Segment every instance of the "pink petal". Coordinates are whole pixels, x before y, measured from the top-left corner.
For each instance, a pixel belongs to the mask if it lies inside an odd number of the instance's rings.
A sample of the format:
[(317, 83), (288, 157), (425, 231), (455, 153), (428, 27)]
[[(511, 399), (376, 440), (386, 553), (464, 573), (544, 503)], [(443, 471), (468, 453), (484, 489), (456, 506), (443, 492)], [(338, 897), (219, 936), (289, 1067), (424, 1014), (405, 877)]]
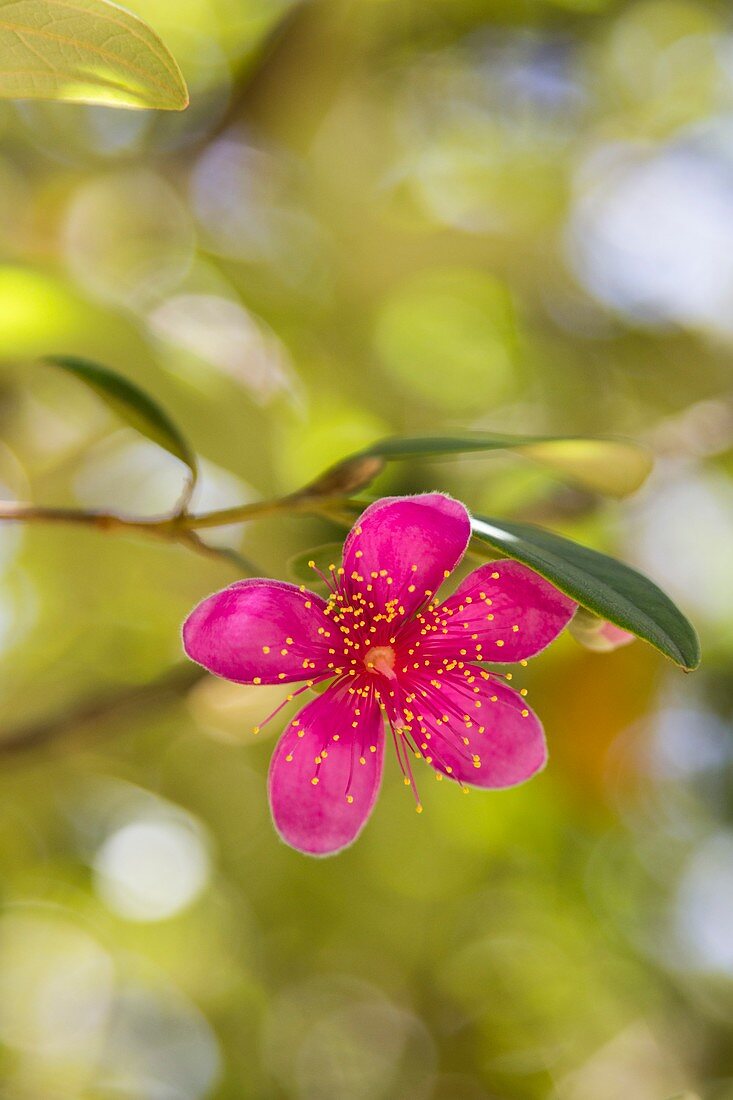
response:
[(410, 631), (409, 641), (420, 640), (420, 654), (424, 656), (455, 658), (468, 661), (513, 662), (532, 657), (546, 647), (569, 624), (577, 604), (528, 567), (515, 561), (490, 562), (470, 573), (453, 595), (431, 612), (426, 612)]
[(601, 627), (600, 634), (605, 644), (606, 650), (611, 650), (625, 646), (635, 641), (635, 635), (621, 628), (610, 622), (605, 621)]
[[(379, 611), (384, 612), (388, 605), (401, 617), (412, 613), (436, 591), (463, 556), (470, 537), (470, 522), (466, 507), (440, 492), (409, 497), (383, 498), (366, 509), (348, 536), (344, 546), (344, 587), (347, 593), (359, 593)], [(390, 624), (384, 624), (379, 636), (390, 632)]]
[(332, 854), (351, 844), (365, 825), (377, 797), (382, 775), (384, 740), (383, 719), (372, 691), (365, 697), (352, 693), (343, 681), (329, 687), (323, 694), (305, 706), (284, 733), (273, 755), (269, 776), (269, 796), (274, 823), (283, 840), (296, 849), (312, 855)]
[(241, 581), (206, 598), (190, 613), (183, 626), (184, 649), (189, 657), (215, 674), (236, 682), (272, 684), (316, 678), (334, 670), (335, 654), (329, 654), (335, 631), (334, 625), (324, 614), (325, 602), (317, 595), (282, 582), (255, 579)]
[(412, 740), (435, 769), (465, 784), (486, 788), (503, 788), (525, 782), (545, 766), (547, 751), (542, 724), (521, 695), (481, 669), (471, 666), (462, 670), (444, 674), (437, 689), (424, 675), (411, 680), (411, 691), (417, 695), (413, 703)]
[(597, 617), (583, 608), (579, 608), (569, 627), (570, 632), (577, 641), (587, 649), (599, 652), (609, 652), (632, 643), (635, 639), (635, 635), (607, 621)]

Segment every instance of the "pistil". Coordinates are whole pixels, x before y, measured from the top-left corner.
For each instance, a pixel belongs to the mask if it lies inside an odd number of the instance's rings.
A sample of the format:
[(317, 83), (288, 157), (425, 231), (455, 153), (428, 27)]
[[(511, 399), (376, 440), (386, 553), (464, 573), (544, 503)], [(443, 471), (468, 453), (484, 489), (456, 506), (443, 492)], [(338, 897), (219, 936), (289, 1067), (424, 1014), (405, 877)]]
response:
[(394, 669), (396, 658), (395, 650), (390, 646), (378, 646), (370, 648), (365, 656), (364, 661), (367, 670), (379, 673), (391, 681), (397, 679)]

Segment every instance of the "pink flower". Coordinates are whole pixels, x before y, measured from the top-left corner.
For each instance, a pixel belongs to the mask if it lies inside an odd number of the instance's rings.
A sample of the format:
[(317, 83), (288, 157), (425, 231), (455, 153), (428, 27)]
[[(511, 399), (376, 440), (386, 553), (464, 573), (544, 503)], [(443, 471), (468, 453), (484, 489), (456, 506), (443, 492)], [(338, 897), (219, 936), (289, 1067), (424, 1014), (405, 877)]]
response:
[(305, 705), (284, 732), (272, 757), (268, 794), (275, 826), (286, 843), (303, 852), (324, 856), (353, 843), (370, 815), (382, 778), (386, 716), (405, 783), (414, 787), (410, 757), (420, 756), (437, 771), (464, 784), (498, 789), (526, 781), (546, 764), (546, 748), (542, 726), (521, 695), (480, 666), (482, 662), (522, 662), (546, 647), (568, 625), (577, 605), (528, 568), (509, 559), (480, 566), (441, 604), (436, 592), (464, 556), (471, 532), (467, 508), (444, 494), (432, 494), (382, 499), (368, 507), (345, 540), (342, 566), (331, 574), (331, 594), (327, 601), (300, 586), (261, 579), (240, 581), (202, 601), (184, 622), (183, 635), (186, 653), (209, 671), (235, 682), (255, 685), (308, 681), (302, 689), (328, 679), (332, 681), (324, 692)]

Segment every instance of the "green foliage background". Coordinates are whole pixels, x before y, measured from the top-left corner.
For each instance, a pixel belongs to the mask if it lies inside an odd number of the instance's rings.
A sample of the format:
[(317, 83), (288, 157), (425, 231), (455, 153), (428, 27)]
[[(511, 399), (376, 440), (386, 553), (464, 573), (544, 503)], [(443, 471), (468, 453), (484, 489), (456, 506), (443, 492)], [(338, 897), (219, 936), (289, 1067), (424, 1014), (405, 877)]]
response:
[[(163, 35), (191, 88), (191, 109), (171, 116), (36, 102), (0, 106), (0, 498), (152, 515), (172, 508), (184, 485), (184, 467), (121, 425), (78, 382), (37, 360), (50, 354), (90, 357), (118, 369), (167, 408), (203, 460), (197, 508), (215, 508), (295, 489), (335, 461), (387, 435), (464, 429), (543, 434), (621, 434), (645, 440), (659, 455), (655, 475), (629, 502), (603, 501), (524, 458), (503, 454), (390, 464), (378, 491), (449, 490), (478, 512), (544, 524), (638, 565), (668, 590), (701, 630), (704, 666), (689, 678), (641, 642), (607, 655), (586, 652), (568, 636), (517, 676), (545, 723), (551, 751), (548, 771), (523, 789), (470, 795), (422, 775), (419, 818), (391, 760), (374, 818), (355, 847), (336, 859), (313, 862), (283, 847), (269, 824), (264, 778), (279, 722), (253, 738), (249, 730), (277, 704), (277, 689), (247, 689), (175, 673), (151, 692), (136, 693), (180, 661), (179, 623), (196, 600), (238, 576), (232, 564), (128, 536), (37, 525), (0, 527), (0, 1091), (11, 1100), (275, 1100), (650, 1100), (733, 1099), (733, 786), (731, 397), (733, 25), (724, 5), (683, 0), (498, 0), (236, 0), (143, 0), (131, 6)], [(281, 578), (292, 555), (340, 533), (317, 519), (274, 517), (214, 534)]]

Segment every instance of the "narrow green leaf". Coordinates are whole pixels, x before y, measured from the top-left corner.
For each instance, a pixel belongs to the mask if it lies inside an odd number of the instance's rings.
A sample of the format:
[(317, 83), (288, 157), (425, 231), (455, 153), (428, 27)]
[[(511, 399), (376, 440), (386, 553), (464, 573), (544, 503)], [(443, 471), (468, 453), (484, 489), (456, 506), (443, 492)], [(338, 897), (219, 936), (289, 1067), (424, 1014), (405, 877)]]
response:
[(475, 540), (529, 566), (588, 610), (647, 641), (677, 664), (689, 670), (696, 668), (700, 661), (699, 641), (692, 625), (665, 593), (649, 579), (626, 564), (556, 534), (533, 526), (475, 515), (471, 520)]
[(51, 99), (129, 108), (154, 108), (166, 110), (183, 110), (188, 104), (188, 91), (177, 63), (154, 31), (138, 17), (107, 0), (0, 0), (0, 97), (18, 99), (32, 98)]
[[(329, 567), (333, 565), (337, 570), (341, 563), (343, 544), (336, 542), (322, 545), (299, 553), (290, 558), (287, 564), (288, 573), (293, 580), (312, 588), (324, 584), (318, 571), (326, 577), (330, 577)], [(313, 561), (313, 565), (308, 564)]]
[(378, 455), (390, 460), (485, 451), (500, 449), (523, 447), (531, 444), (544, 443), (567, 437), (544, 436), (515, 436), (493, 433), (469, 432), (467, 433), (441, 436), (391, 437), (378, 441), (360, 453)]
[(393, 438), (379, 441), (362, 452), (360, 456), (375, 456), (387, 461), (434, 456), (502, 450), (514, 450), (593, 491), (620, 498), (637, 490), (652, 470), (652, 456), (646, 448), (634, 442), (612, 439), (552, 436), (515, 436), (478, 432), (457, 435)]
[(191, 486), (196, 482), (197, 468), (195, 455), (178, 429), (162, 408), (134, 383), (111, 369), (80, 358), (65, 356), (47, 357), (47, 362), (68, 372), (83, 382), (96, 393), (122, 420), (185, 464), (191, 472)]

